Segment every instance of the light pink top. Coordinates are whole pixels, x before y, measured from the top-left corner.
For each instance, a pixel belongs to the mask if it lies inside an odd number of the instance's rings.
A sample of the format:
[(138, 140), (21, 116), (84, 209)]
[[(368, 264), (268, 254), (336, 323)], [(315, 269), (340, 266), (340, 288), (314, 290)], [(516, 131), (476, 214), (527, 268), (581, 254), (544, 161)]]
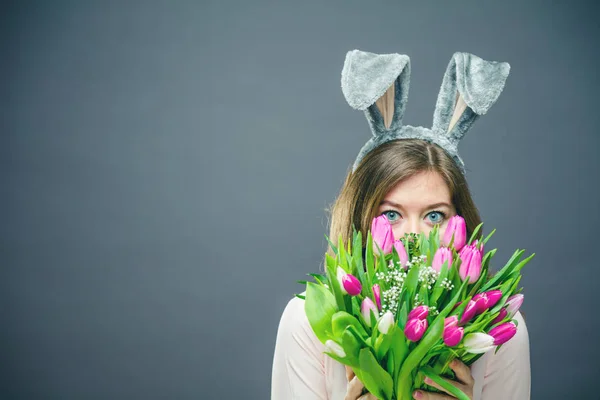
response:
[[(272, 374), (271, 400), (290, 400), (294, 399), (309, 400), (317, 399), (328, 400), (343, 400), (346, 393), (347, 381), (344, 365), (323, 354), (325, 348), (312, 331), (304, 310), (304, 301), (294, 297), (287, 305), (280, 320), (275, 349)], [(471, 366), (471, 373), (475, 380), (473, 400), (525, 400), (530, 398), (530, 361), (528, 332), (521, 314), (517, 313), (515, 318), (518, 322), (517, 334), (495, 354), (493, 350), (485, 354)]]

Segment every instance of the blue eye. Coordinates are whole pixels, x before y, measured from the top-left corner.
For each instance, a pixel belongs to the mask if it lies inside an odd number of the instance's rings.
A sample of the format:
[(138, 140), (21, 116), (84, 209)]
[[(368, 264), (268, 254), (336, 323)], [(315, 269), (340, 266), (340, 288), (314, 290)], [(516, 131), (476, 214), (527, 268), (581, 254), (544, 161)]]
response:
[(433, 211), (428, 214), (429, 220), (431, 223), (436, 224), (443, 222), (446, 216), (444, 213), (437, 211)]
[(396, 211), (390, 210), (382, 213), (382, 215), (385, 215), (389, 222), (394, 222), (401, 218), (400, 214)]

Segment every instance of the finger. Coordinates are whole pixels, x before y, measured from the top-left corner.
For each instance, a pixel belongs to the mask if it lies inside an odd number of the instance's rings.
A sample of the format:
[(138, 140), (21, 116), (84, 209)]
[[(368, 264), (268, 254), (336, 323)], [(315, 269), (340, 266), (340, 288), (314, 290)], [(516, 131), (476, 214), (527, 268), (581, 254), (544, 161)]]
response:
[(347, 380), (350, 381), (354, 378), (355, 375), (353, 370), (349, 366), (345, 366)]
[(358, 400), (378, 400), (375, 396), (370, 393), (367, 393), (357, 399)]
[[(440, 385), (435, 382), (429, 378), (425, 377), (424, 381), (426, 384), (452, 396), (452, 394), (450, 393)], [(461, 384), (462, 383), (456, 382), (445, 378), (441, 378), (443, 379), (448, 383), (457, 388), (465, 393), (469, 392), (466, 386)], [(453, 397), (449, 397), (453, 399), (455, 398)]]
[(346, 395), (344, 399), (347, 400), (356, 400), (362, 393), (364, 386), (360, 380), (356, 377), (355, 377), (348, 383), (347, 388), (347, 390)]
[(419, 400), (456, 400), (456, 398), (445, 394), (427, 392), (420, 390), (413, 392), (413, 398)]
[(458, 359), (454, 359), (450, 364), (450, 368), (455, 372), (456, 376), (460, 381), (468, 386), (472, 387), (474, 384), (474, 379), (472, 376), (470, 368)]

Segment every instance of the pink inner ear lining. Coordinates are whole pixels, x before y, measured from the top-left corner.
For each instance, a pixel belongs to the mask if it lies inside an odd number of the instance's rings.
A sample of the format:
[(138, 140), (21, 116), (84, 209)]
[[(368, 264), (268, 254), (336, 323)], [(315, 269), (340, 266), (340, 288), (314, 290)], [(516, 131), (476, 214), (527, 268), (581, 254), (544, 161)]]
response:
[(448, 133), (452, 130), (458, 121), (461, 116), (465, 111), (467, 107), (467, 106), (463, 98), (457, 90), (456, 101), (453, 115), (452, 117), (448, 127), (447, 132)]
[(376, 100), (375, 104), (383, 118), (386, 130), (390, 128), (393, 119), (394, 113), (395, 84), (395, 81), (378, 100)]

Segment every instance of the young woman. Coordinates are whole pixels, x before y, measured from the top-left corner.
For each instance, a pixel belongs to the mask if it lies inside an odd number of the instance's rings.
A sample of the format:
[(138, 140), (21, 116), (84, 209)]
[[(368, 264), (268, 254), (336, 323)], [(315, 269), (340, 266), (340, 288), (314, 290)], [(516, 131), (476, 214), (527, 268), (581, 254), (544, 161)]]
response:
[[(477, 109), (479, 104), (486, 103), (489, 109), (502, 88), (489, 100), (490, 89), (494, 90), (494, 76), (500, 77), (502, 86), (508, 72), (505, 64), (491, 63), (465, 53), (456, 53), (446, 73), (436, 108), (432, 130), (401, 125), (408, 84), (408, 60), (404, 56), (392, 57), (354, 51), (348, 54), (342, 78), (344, 92), (350, 104), (360, 96), (378, 100), (367, 105), (366, 111), (374, 136), (361, 151), (353, 170), (348, 175), (332, 210), (330, 237), (349, 239), (353, 224), (366, 236), (372, 220), (379, 215), (385, 215), (393, 228), (394, 237), (398, 238), (408, 232), (427, 233), (438, 224), (442, 233), (450, 217), (460, 215), (466, 220), (468, 236), (481, 221), (466, 181), (462, 161), (455, 150), (458, 141), (482, 111)], [(294, 298), (286, 306), (279, 325), (272, 373), (272, 400), (307, 399), (375, 399), (371, 394), (361, 395), (363, 386), (349, 369), (323, 354), (325, 349), (313, 332), (306, 317), (302, 300)], [(521, 315), (517, 312), (518, 333), (496, 353), (488, 352), (470, 367), (458, 361), (451, 366), (459, 380), (451, 382), (474, 400), (529, 399), (530, 384), (529, 340), (526, 326)], [(366, 88), (375, 92), (365, 96), (365, 87), (357, 91), (352, 82), (375, 81), (364, 78), (370, 75), (375, 64), (378, 79), (392, 69), (389, 79), (378, 85), (384, 88)], [(449, 395), (417, 390), (413, 395), (415, 399), (454, 399)], [(485, 95), (477, 95), (476, 90), (468, 84), (487, 78)]]

